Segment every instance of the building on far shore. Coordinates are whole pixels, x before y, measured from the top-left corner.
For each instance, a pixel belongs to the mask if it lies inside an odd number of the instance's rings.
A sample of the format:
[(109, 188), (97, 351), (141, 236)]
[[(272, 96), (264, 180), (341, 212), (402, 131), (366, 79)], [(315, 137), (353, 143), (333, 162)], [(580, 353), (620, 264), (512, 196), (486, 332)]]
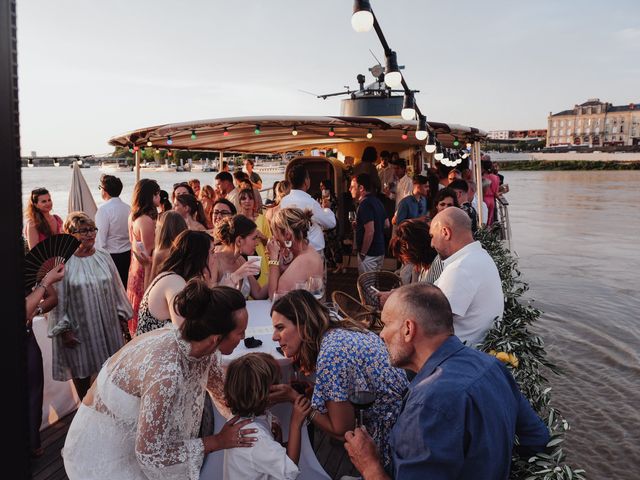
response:
[(534, 129), (530, 130), (506, 130), (488, 131), (488, 138), (492, 140), (522, 140), (527, 141), (544, 140), (547, 136), (547, 130), (543, 129)]
[(607, 102), (602, 102), (597, 98), (593, 98), (580, 105), (575, 105), (573, 109), (549, 114), (546, 144), (547, 147), (561, 146), (629, 146), (640, 145), (640, 103), (631, 103), (627, 105), (615, 106)]

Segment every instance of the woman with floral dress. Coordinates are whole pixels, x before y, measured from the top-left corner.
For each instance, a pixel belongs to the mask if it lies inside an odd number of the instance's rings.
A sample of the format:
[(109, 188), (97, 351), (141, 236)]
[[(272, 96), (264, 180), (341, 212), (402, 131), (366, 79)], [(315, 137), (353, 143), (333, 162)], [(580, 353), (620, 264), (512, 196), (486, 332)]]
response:
[[(313, 411), (310, 418), (315, 426), (337, 439), (343, 439), (345, 433), (355, 427), (355, 409), (349, 401), (349, 391), (353, 386), (374, 393), (375, 401), (364, 413), (364, 424), (378, 446), (385, 464), (390, 462), (388, 436), (400, 411), (403, 394), (409, 384), (404, 371), (391, 366), (387, 350), (382, 340), (374, 333), (367, 330), (359, 324), (348, 319), (336, 321), (326, 307), (305, 290), (294, 290), (275, 301), (270, 312), (274, 331), (273, 340), (279, 342), (285, 356), (292, 359), (305, 375), (316, 374), (312, 398)], [(289, 385), (274, 386), (274, 400), (293, 401), (299, 394)]]

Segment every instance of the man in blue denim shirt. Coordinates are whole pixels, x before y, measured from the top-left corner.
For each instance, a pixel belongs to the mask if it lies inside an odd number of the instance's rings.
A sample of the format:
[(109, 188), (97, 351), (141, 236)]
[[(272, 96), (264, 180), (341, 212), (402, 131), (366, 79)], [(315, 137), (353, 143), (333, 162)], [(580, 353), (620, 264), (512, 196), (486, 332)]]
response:
[[(452, 312), (447, 299), (436, 286), (418, 283), (400, 287), (386, 301), (382, 314), (383, 328), (381, 335), (388, 348), (392, 365), (417, 372), (408, 389), (402, 410), (390, 435), (393, 465), (393, 478), (404, 480), (458, 479), (499, 480), (508, 479), (514, 440), (518, 436), (520, 453), (531, 454), (544, 449), (549, 440), (548, 429), (535, 413), (506, 368), (495, 358), (465, 346), (453, 334)], [(389, 479), (379, 461), (375, 445), (365, 430), (357, 429), (345, 435), (345, 446), (354, 464), (366, 480)]]

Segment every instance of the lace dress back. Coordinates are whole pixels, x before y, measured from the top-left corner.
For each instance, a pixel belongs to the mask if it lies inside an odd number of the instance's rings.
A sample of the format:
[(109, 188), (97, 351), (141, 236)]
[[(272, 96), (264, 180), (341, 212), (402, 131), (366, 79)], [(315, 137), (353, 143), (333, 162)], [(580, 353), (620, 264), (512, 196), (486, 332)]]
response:
[(210, 390), (215, 398), (222, 399), (223, 379), (218, 357), (214, 355), (197, 358), (190, 356), (190, 344), (182, 339), (179, 331), (171, 324), (165, 327), (135, 338), (105, 363), (92, 390), (93, 396), (91, 405), (82, 404), (74, 418), (66, 438), (63, 454), (66, 470), (70, 479), (198, 479), (204, 456), (204, 443), (198, 436), (206, 389)]

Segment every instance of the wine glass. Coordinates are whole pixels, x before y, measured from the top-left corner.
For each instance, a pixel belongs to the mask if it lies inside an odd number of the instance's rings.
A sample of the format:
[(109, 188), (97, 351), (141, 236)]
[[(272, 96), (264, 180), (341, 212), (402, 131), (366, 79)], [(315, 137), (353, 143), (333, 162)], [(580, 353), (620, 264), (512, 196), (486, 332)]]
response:
[(295, 289), (298, 290), (308, 290), (308, 281), (303, 281), (305, 282), (296, 282), (295, 285)]
[(314, 296), (317, 300), (321, 300), (324, 296), (325, 290), (324, 280), (322, 276), (311, 276), (308, 281), (308, 289)]
[(349, 385), (348, 399), (356, 411), (356, 428), (364, 426), (364, 411), (372, 406), (375, 400), (375, 393), (371, 390), (369, 388), (365, 380), (357, 377), (353, 377)]
[(349, 211), (348, 216), (349, 221), (352, 223), (356, 221), (356, 212), (354, 211)]

